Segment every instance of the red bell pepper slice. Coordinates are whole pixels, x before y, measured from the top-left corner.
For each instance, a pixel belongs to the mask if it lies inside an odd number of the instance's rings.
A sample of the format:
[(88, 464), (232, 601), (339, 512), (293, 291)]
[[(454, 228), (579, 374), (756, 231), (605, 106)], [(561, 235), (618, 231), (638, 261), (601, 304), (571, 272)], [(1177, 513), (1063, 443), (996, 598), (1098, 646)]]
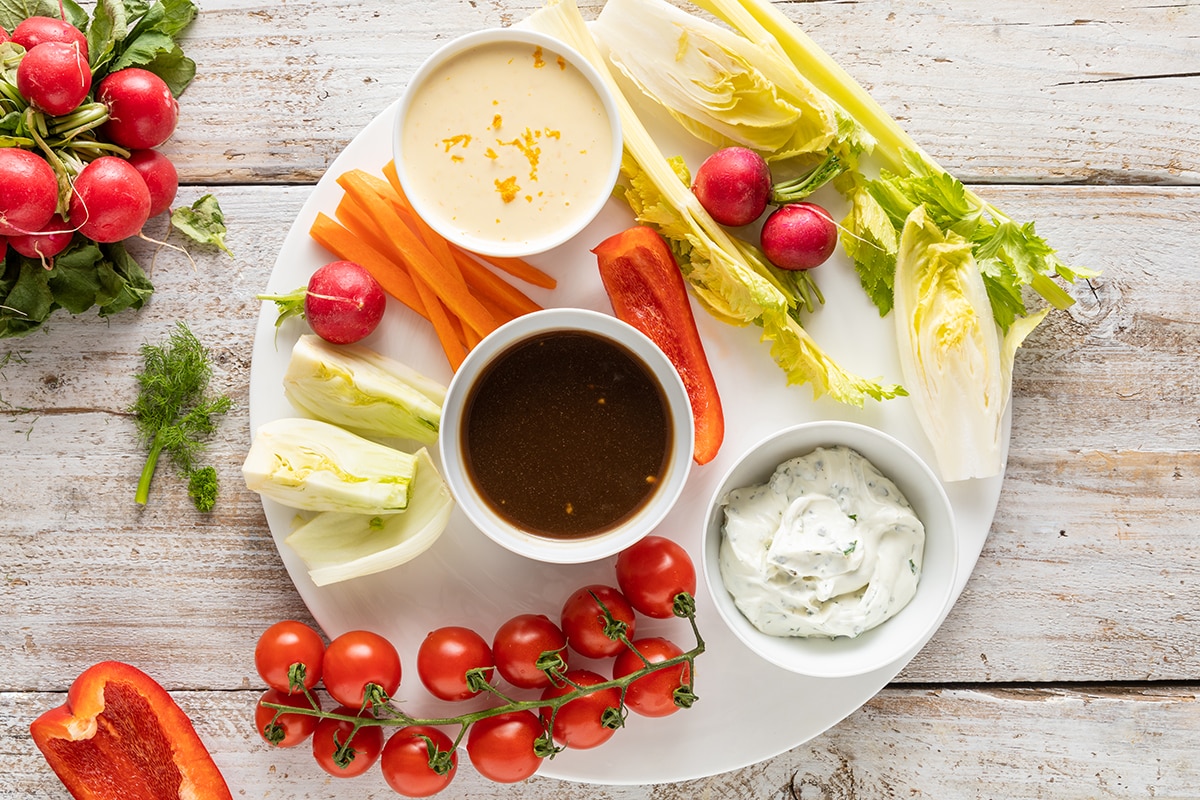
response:
[(724, 421), (720, 398), (695, 321), (682, 274), (666, 241), (654, 230), (646, 226), (636, 226), (607, 238), (591, 251), (597, 256), (601, 278), (616, 316), (643, 332), (663, 350), (680, 374), (692, 407), (695, 436), (694, 461), (699, 464), (709, 463), (716, 455), (724, 438)]
[(65, 704), (44, 713), (30, 725), (32, 739), (75, 800), (232, 800), (229, 788), (186, 714), (160, 685), (142, 671), (125, 663), (109, 661), (90, 666), (71, 684)]

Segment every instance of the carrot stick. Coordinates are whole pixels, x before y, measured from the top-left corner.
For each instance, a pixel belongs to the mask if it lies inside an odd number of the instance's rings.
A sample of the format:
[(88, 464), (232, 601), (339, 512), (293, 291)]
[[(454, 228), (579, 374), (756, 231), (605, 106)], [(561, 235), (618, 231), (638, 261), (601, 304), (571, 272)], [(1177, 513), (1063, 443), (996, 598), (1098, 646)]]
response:
[(316, 242), (338, 257), (360, 264), (379, 282), (386, 292), (425, 318), (430, 318), (411, 277), (398, 265), (366, 243), (336, 221), (319, 212), (310, 229), (310, 235)]
[(462, 251), (456, 251), (460, 267), (468, 284), (482, 301), (486, 298), (499, 307), (509, 312), (512, 317), (540, 310), (541, 306), (505, 280), (491, 271), (468, 254)]
[(449, 311), (462, 319), (464, 324), (484, 336), (496, 327), (494, 318), (471, 293), (464, 280), (436, 257), (405, 222), (390, 204), (381, 198), (371, 183), (372, 177), (360, 170), (352, 170), (338, 177), (338, 182), (349, 193), (355, 195), (375, 223), (386, 235), (392, 246), (391, 251), (411, 272), (414, 278), (419, 277), (429, 288), (433, 289)]
[(453, 370), (457, 371), (466, 355), (466, 347), (445, 307), (434, 290), (419, 277), (415, 277), (414, 281), (419, 295), (429, 311), (429, 318), (439, 342)]
[(533, 285), (548, 289), (556, 289), (557, 281), (553, 277), (522, 259), (511, 257), (492, 256), (476, 253), (471, 253), (498, 269)]
[[(556, 287), (556, 279), (522, 259), (509, 257), (487, 256), (480, 254), (474, 254), (504, 272), (532, 284), (543, 288), (552, 289)], [(404, 192), (399, 180), (394, 161), (389, 161), (383, 168), (383, 172), (403, 207), (421, 225), (428, 229), (428, 225), (417, 214)], [(459, 252), (471, 252), (457, 246), (453, 246)], [(431, 233), (437, 234), (430, 229)]]

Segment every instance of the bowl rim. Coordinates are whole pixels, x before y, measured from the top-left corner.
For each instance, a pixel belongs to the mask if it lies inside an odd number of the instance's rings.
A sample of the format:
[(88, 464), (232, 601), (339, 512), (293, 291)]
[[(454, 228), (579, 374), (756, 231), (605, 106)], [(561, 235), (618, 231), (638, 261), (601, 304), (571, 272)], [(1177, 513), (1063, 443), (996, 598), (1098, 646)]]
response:
[[(794, 424), (767, 435), (745, 449), (716, 482), (704, 515), (702, 570), (719, 616), (736, 637), (759, 657), (783, 669), (810, 677), (836, 678), (857, 676), (905, 662), (927, 643), (944, 620), (954, 602), (959, 566), (959, 545), (955, 513), (945, 487), (929, 465), (916, 451), (888, 432), (866, 424), (843, 420), (818, 420)], [(730, 489), (765, 481), (782, 461), (807, 454), (819, 447), (844, 445), (856, 450), (899, 487), (913, 507), (929, 502), (918, 514), (927, 531), (921, 578), (914, 599), (892, 618), (854, 638), (778, 637), (762, 633), (738, 609), (720, 577), (719, 555), (723, 524), (722, 499)], [(754, 470), (754, 475), (742, 476), (748, 465), (770, 447), (788, 454)], [(876, 462), (884, 459), (866, 450), (876, 446), (912, 468), (901, 473)], [(886, 626), (900, 618), (913, 619), (916, 613), (924, 614), (905, 636), (887, 634), (900, 628)], [(920, 494), (911, 488), (919, 483), (927, 487)], [(937, 545), (931, 558), (930, 541)]]
[[(481, 255), (500, 257), (525, 257), (545, 252), (565, 243), (578, 234), (598, 216), (609, 200), (619, 177), (624, 148), (620, 113), (614, 93), (606, 80), (592, 64), (572, 46), (558, 38), (532, 29), (516, 27), (492, 27), (466, 33), (443, 44), (432, 52), (411, 76), (398, 101), (392, 129), (392, 151), (397, 177), (414, 209), (433, 230), (449, 241)], [(403, 127), (414, 96), (432, 73), (446, 62), (475, 47), (504, 42), (535, 44), (563, 57), (582, 74), (597, 94), (608, 120), (612, 143), (605, 179), (596, 184), (595, 194), (581, 212), (570, 218), (570, 223), (548, 235), (506, 242), (468, 235), (445, 221), (440, 215), (429, 212), (429, 207), (418, 192), (413, 192), (402, 150)]]
[[(564, 307), (543, 309), (518, 317), (497, 328), (470, 351), (450, 381), (444, 402), (438, 446), (443, 475), (457, 504), (471, 523), (487, 537), (516, 554), (548, 563), (573, 564), (598, 560), (614, 554), (649, 534), (673, 509), (687, 483), (693, 463), (694, 431), (690, 401), (682, 380), (666, 354), (643, 332), (614, 316), (594, 310)], [(576, 539), (556, 539), (525, 532), (491, 512), (467, 479), (459, 445), (460, 424), (469, 382), (479, 375), (495, 357), (513, 345), (543, 333), (563, 330), (578, 330), (596, 334), (620, 344), (641, 360), (660, 384), (674, 426), (666, 476), (648, 502), (625, 522), (603, 533)]]

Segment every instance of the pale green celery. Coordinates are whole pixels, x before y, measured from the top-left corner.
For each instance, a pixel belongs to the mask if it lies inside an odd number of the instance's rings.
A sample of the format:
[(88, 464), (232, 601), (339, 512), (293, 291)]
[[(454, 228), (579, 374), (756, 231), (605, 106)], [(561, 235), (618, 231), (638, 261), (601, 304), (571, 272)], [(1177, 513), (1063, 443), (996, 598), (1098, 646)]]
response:
[(285, 396), (297, 410), (361, 435), (406, 439), (426, 444), (435, 443), (440, 428), (441, 406), (445, 397), (445, 387), (401, 363), (362, 345), (333, 345), (312, 333), (300, 337), (293, 349), (283, 381)]
[(1049, 307), (1020, 319), (1003, 335), (994, 319), (988, 294), (968, 240), (954, 232), (944, 233), (928, 216), (924, 206), (918, 206), (908, 215), (900, 237), (896, 262), (894, 319), (902, 373), (920, 423), (932, 445), (941, 477), (947, 481), (992, 477), (1003, 472), (1003, 416), (1011, 391), (1012, 365), (1017, 347), (1049, 311)]
[(289, 535), (285, 541), (303, 561), (314, 584), (321, 586), (383, 571), (406, 563), (424, 552), (436, 542), (447, 526), (454, 504), (451, 494), (424, 447), (416, 452), (417, 470), (407, 511), (391, 514), (361, 514), (332, 511), (319, 513)]
[(382, 514), (402, 511), (408, 507), (412, 482), (418, 469), (415, 456), (356, 435), (330, 423), (304, 418), (282, 418), (262, 425), (255, 435), (243, 466), (243, 474), (247, 488), (291, 508), (320, 511), (342, 511), (365, 514)]
[[(848, 245), (853, 235), (869, 243), (877, 237), (878, 229), (862, 230), (854, 226), (857, 221), (878, 222), (876, 212), (862, 213), (869, 201), (856, 195), (869, 191), (884, 208), (893, 200), (902, 208), (888, 208), (898, 229), (907, 213), (918, 204), (927, 203), (932, 214), (943, 199), (962, 201), (959, 219), (937, 221), (944, 230), (954, 230), (970, 239), (992, 301), (997, 323), (1006, 330), (1027, 313), (1020, 287), (1029, 286), (1055, 308), (1067, 308), (1075, 300), (1051, 279), (1055, 275), (1069, 282), (1098, 275), (1093, 270), (1065, 265), (1034, 229), (1032, 223), (1020, 224), (964, 186), (937, 164), (901, 127), (840, 65), (768, 0), (695, 0), (696, 4), (717, 16), (769, 53), (783, 53), (815, 87), (862, 126), (875, 143), (872, 154), (882, 167), (878, 182), (860, 176), (841, 181), (839, 187), (858, 207), (843, 223), (851, 235), (842, 237), (868, 292), (885, 315), (892, 302), (878, 288), (888, 276), (864, 273), (891, 268), (891, 259), (868, 255), (863, 248)], [(962, 223), (972, 230), (962, 231)]]
[(693, 16), (662, 0), (608, 0), (591, 29), (601, 44), (607, 48), (610, 60), (647, 96), (657, 101), (694, 135), (717, 146), (737, 144), (757, 150), (769, 158), (783, 159), (826, 151), (839, 131), (834, 106), (794, 69), (788, 59), (752, 46), (745, 38), (711, 22)]
[(738, 242), (709, 216), (657, 146), (620, 90), (597, 44), (573, 0), (552, 0), (525, 20), (525, 25), (560, 39), (580, 53), (595, 67), (612, 92), (619, 111), (632, 193), (642, 197), (632, 204), (640, 222), (654, 226), (666, 237), (681, 260), (681, 267), (697, 298), (715, 316), (733, 324), (762, 326), (764, 339), (772, 342), (771, 353), (791, 383), (811, 383), (815, 395), (828, 394), (839, 402), (862, 406), (866, 398), (885, 399), (904, 392), (900, 386), (885, 386), (847, 373), (826, 356), (793, 316), (800, 299), (789, 294), (782, 281), (751, 246)]

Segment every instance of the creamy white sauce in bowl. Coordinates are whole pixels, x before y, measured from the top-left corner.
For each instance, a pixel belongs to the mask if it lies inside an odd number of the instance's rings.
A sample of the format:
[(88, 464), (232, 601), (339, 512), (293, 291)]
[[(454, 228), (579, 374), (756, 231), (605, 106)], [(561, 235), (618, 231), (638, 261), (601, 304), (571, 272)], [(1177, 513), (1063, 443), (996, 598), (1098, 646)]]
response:
[(795, 425), (765, 438), (741, 455), (715, 485), (706, 516), (701, 569), (721, 619), (752, 652), (783, 669), (816, 677), (842, 677), (886, 669), (897, 671), (928, 641), (947, 614), (957, 594), (958, 549), (953, 508), (938, 477), (913, 450), (893, 436), (869, 426), (849, 422), (823, 421)]
[(613, 97), (596, 71), (564, 43), (530, 30), (504, 28), (471, 33), (442, 46), (414, 74), (400, 101), (394, 137), (396, 167), (400, 181), (415, 210), (442, 236), (470, 250), (495, 256), (523, 256), (542, 252), (565, 242), (589, 224), (608, 200), (619, 173), (622, 145), (618, 114)]
[(731, 490), (723, 500), (725, 518), (720, 553), (720, 575), (740, 611), (762, 632), (777, 636), (855, 637), (894, 616), (914, 597), (919, 580), (925, 541), (925, 528), (897, 486), (858, 452), (845, 446), (818, 449), (780, 464), (766, 483)]

